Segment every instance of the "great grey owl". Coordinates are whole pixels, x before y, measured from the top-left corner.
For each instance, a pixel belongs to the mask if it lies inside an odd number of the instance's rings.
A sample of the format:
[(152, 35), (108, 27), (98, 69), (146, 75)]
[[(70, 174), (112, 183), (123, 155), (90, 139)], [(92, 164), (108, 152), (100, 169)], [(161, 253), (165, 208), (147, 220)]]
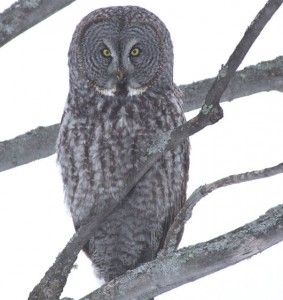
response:
[[(185, 122), (179, 90), (173, 82), (173, 48), (169, 32), (161, 20), (152, 13), (143, 8), (132, 6), (103, 8), (96, 10), (87, 15), (78, 25), (73, 35), (69, 52), (70, 89), (62, 120), (57, 144), (58, 160), (61, 169), (66, 199), (76, 230), (90, 217), (99, 215), (117, 202), (117, 194), (131, 170), (135, 166), (140, 155), (146, 153), (149, 146), (165, 132)], [(189, 141), (166, 153), (150, 169), (127, 196), (124, 204), (103, 220), (83, 249), (93, 263), (99, 275), (107, 282), (144, 262), (154, 259), (162, 247), (169, 227), (185, 200), (189, 161)]]

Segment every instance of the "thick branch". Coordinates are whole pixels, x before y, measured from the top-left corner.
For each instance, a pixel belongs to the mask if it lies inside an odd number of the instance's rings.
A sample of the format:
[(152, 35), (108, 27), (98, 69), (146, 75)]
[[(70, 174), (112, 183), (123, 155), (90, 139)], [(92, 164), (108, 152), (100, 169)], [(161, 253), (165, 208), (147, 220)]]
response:
[(179, 212), (169, 230), (162, 250), (161, 249), (160, 255), (166, 255), (171, 252), (175, 251), (175, 246), (177, 242), (179, 234), (182, 231), (185, 224), (191, 217), (193, 209), (199, 201), (210, 193), (219, 188), (225, 187), (231, 185), (264, 178), (269, 177), (283, 173), (283, 163), (276, 166), (259, 170), (229, 176), (205, 185), (201, 186), (194, 191), (187, 200), (182, 208)]
[(28, 163), (37, 159), (43, 158), (52, 155), (55, 151), (55, 145), (58, 133), (59, 128), (58, 124), (46, 127), (39, 127), (35, 129), (17, 137), (11, 140), (5, 141), (0, 143), (0, 172), (14, 167)]
[(161, 294), (186, 283), (191, 282), (210, 274), (235, 264), (252, 256), (259, 253), (283, 240), (283, 205), (280, 205), (267, 211), (265, 215), (250, 223), (233, 231), (218, 237), (210, 241), (181, 249), (166, 256), (162, 256), (133, 270), (103, 286), (97, 290), (81, 299), (82, 300), (128, 300), (126, 299), (140, 300), (147, 299)]
[[(257, 93), (266, 91), (276, 91), (283, 92), (283, 55), (273, 60), (263, 62), (245, 68), (235, 74), (221, 98), (220, 102), (230, 101), (240, 97), (248, 96)], [(184, 103), (185, 111), (189, 111), (200, 108), (203, 104), (205, 97), (215, 78), (211, 78), (186, 85), (181, 85), (180, 87), (184, 95)]]
[(125, 197), (142, 177), (159, 158), (167, 151), (173, 149), (176, 145), (181, 143), (191, 135), (216, 122), (222, 117), (222, 111), (219, 105), (219, 101), (231, 78), (250, 47), (260, 33), (262, 29), (278, 8), (283, 0), (270, 0), (260, 12), (249, 28), (224, 67), (223, 67), (207, 95), (205, 103), (198, 116), (182, 125), (172, 131), (166, 133), (153, 145), (149, 147), (146, 154), (141, 157), (137, 166), (125, 181), (124, 185), (117, 197), (117, 205), (109, 208), (109, 210), (97, 216), (92, 217), (87, 224), (81, 227), (81, 237), (80, 241), (73, 242), (72, 255), (74, 258), (73, 263), (72, 260), (63, 256), (64, 251), (58, 256), (55, 263), (49, 270), (41, 281), (31, 293), (29, 299), (54, 299), (58, 298), (65, 284), (66, 279), (56, 275), (63, 273), (66, 274), (70, 271), (75, 260), (79, 252), (90, 237), (92, 233), (99, 224), (125, 201)]
[(28, 0), (20, 0), (15, 3), (9, 8), (4, 11), (0, 16), (0, 48), (4, 45), (23, 32), (55, 13), (61, 9), (75, 1), (76, 0), (36, 0), (32, 1)]
[[(55, 143), (59, 128), (58, 124), (55, 125), (46, 127), (40, 127), (15, 138), (0, 143), (0, 172), (27, 163), (34, 161), (36, 159), (44, 158), (55, 153)], [(283, 55), (271, 61), (262, 62), (256, 65), (247, 67), (243, 70), (236, 72), (230, 83), (221, 98), (222, 102), (264, 91), (269, 91), (274, 90), (283, 92)], [(180, 86), (184, 94), (185, 111), (189, 111), (201, 107), (203, 103), (206, 94), (215, 78), (212, 78), (186, 85)]]

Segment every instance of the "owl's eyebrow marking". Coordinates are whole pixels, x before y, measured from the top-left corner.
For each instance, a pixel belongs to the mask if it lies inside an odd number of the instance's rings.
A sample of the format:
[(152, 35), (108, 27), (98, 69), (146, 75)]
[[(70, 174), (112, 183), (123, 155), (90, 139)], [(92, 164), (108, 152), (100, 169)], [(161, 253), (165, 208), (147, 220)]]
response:
[(135, 45), (139, 43), (139, 40), (136, 38), (134, 38), (130, 40), (126, 46), (126, 51), (130, 51)]
[(106, 47), (112, 52), (110, 53), (114, 53), (115, 52), (113, 47), (112, 46), (112, 42), (111, 42), (107, 39), (102, 39), (103, 44), (104, 42), (105, 47)]

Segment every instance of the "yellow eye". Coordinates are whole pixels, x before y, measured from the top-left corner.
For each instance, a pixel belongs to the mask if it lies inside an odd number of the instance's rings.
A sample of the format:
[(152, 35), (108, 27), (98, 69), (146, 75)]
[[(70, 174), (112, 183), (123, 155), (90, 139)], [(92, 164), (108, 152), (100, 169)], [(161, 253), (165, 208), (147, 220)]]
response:
[(130, 55), (134, 57), (136, 57), (140, 55), (140, 49), (136, 47), (134, 48), (130, 51)]
[(111, 52), (108, 48), (104, 48), (102, 51), (102, 55), (105, 57), (111, 57)]

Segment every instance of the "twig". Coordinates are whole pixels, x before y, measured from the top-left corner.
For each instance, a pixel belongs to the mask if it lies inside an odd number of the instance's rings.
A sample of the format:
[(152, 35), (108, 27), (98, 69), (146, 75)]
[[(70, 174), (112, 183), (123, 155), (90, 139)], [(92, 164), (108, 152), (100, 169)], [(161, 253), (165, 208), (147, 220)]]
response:
[[(101, 214), (95, 218), (92, 217), (87, 224), (82, 226), (80, 231), (84, 236), (80, 235), (81, 238), (79, 243), (75, 242), (72, 243), (73, 247), (70, 246), (73, 258), (76, 258), (83, 245), (87, 242), (92, 233), (99, 224), (125, 201), (125, 197), (142, 177), (159, 158), (166, 152), (181, 143), (191, 135), (216, 122), (222, 117), (222, 111), (219, 105), (219, 101), (231, 78), (247, 52), (263, 28), (282, 3), (283, 0), (269, 0), (252, 23), (225, 66), (221, 68), (221, 70), (212, 87), (209, 91), (204, 104), (198, 116), (175, 129), (171, 132), (165, 134), (166, 138), (161, 138), (162, 142), (150, 147), (146, 154), (142, 156), (136, 168), (131, 173), (127, 179), (123, 188), (117, 196), (119, 200), (117, 205), (112, 207), (106, 212)], [(55, 270), (55, 272), (47, 271), (46, 275), (31, 293), (29, 299), (54, 299), (58, 298), (62, 291), (66, 281), (62, 276), (55, 276), (59, 273), (69, 274), (72, 266), (75, 261), (65, 257), (60, 253), (54, 265), (50, 268)], [(240, 49), (241, 46), (245, 49)]]
[(166, 237), (163, 248), (158, 255), (166, 255), (174, 251), (177, 243), (179, 233), (182, 231), (185, 224), (191, 217), (193, 209), (199, 201), (210, 193), (219, 188), (225, 187), (231, 185), (264, 178), (269, 177), (283, 173), (283, 163), (276, 166), (259, 170), (233, 175), (228, 176), (214, 182), (201, 186), (194, 191), (187, 200), (182, 208), (179, 212), (169, 230)]
[(58, 11), (76, 0), (38, 0), (34, 1), (26, 0), (20, 0), (15, 3), (9, 8), (4, 11), (0, 16), (0, 48), (4, 45), (23, 32), (45, 19)]
[(161, 294), (186, 283), (191, 282), (208, 275), (235, 264), (263, 251), (283, 240), (283, 204), (268, 210), (268, 212), (256, 220), (241, 227), (207, 242), (184, 248), (169, 254), (168, 256), (160, 256), (155, 260), (140, 266), (136, 269), (127, 272), (122, 276), (117, 278), (86, 296), (79, 300), (144, 300)]

